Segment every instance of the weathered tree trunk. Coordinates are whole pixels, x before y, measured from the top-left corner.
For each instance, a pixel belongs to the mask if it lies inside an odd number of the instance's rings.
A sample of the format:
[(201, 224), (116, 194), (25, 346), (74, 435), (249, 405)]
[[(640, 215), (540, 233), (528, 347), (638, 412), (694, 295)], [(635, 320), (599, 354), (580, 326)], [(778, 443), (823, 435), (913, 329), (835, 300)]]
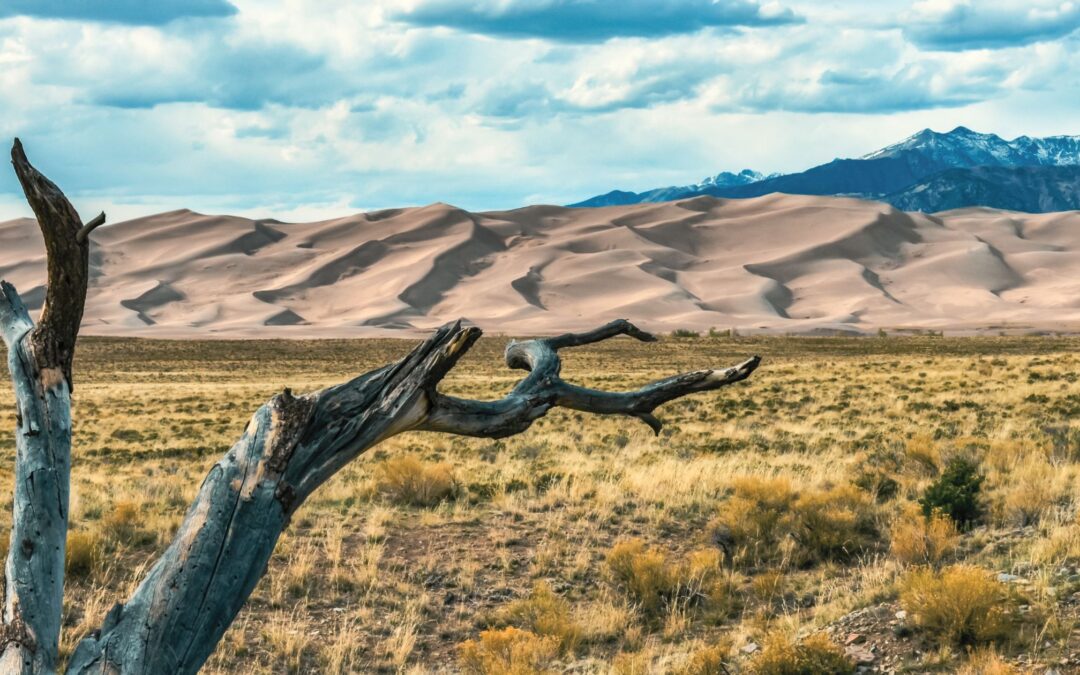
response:
[[(442, 327), (402, 360), (319, 392), (296, 397), (287, 389), (257, 410), (237, 444), (211, 469), (175, 538), (126, 603), (114, 605), (100, 628), (79, 643), (67, 666), (71, 673), (195, 673), (203, 665), (259, 580), (289, 518), (312, 492), (365, 450), (397, 433), (418, 430), (497, 438), (520, 433), (555, 405), (602, 414), (637, 416), (658, 433), (662, 425), (652, 412), (664, 402), (692, 393), (712, 390), (747, 378), (759, 364), (758, 356), (726, 370), (702, 370), (662, 379), (632, 393), (603, 392), (572, 385), (561, 380), (558, 350), (625, 334), (646, 342), (656, 339), (621, 319), (590, 332), (512, 343), (506, 349), (506, 365), (530, 372), (508, 396), (498, 401), (475, 401), (438, 394), (437, 384), (481, 335), (479, 329), (455, 323)], [(13, 287), (4, 283), (0, 312), (20, 414), (16, 463), (15, 518), (9, 555), (2, 672), (48, 673), (55, 670), (62, 591), (70, 451), (70, 384), (71, 358), (86, 289), (87, 234), (103, 217), (83, 226), (59, 190), (30, 167), (16, 142), (16, 165), (27, 191), (46, 238), (63, 239), (49, 246), (49, 288), (40, 326), (35, 329)]]
[(6, 567), (0, 670), (4, 673), (52, 673), (56, 667), (63, 594), (63, 580), (68, 513), (71, 432), (70, 405), (72, 359), (86, 294), (88, 274), (88, 230), (104, 221), (103, 214), (86, 226), (59, 189), (29, 164), (17, 138), (12, 151), (13, 165), (45, 239), (48, 261), (48, 288), (40, 320), (36, 328), (13, 286), (0, 281), (0, 326), (8, 351), (8, 364), (14, 388), (17, 417), (13, 521)]

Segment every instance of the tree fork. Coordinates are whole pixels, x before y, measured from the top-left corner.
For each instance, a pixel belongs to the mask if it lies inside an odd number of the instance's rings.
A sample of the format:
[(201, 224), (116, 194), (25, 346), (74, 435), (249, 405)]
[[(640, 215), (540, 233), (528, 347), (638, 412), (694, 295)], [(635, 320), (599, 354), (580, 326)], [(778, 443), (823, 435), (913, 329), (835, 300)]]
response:
[[(701, 370), (661, 379), (632, 392), (606, 392), (573, 385), (561, 380), (558, 351), (622, 335), (649, 342), (656, 338), (622, 319), (591, 331), (510, 343), (505, 354), (506, 365), (529, 373), (503, 400), (477, 401), (440, 394), (437, 385), (481, 335), (481, 330), (456, 322), (441, 327), (401, 360), (321, 391), (299, 396), (286, 389), (257, 410), (237, 443), (211, 468), (174, 539), (126, 602), (114, 605), (99, 628), (79, 642), (67, 665), (69, 673), (195, 673), (202, 667), (266, 570), (268, 561), (292, 514), (316, 489), (365, 450), (394, 435), (411, 430), (496, 438), (520, 433), (554, 407), (638, 417), (658, 433), (662, 425), (653, 413), (663, 403), (689, 394), (713, 390), (748, 378), (761, 361), (755, 356), (732, 368)], [(49, 283), (41, 318), (36, 328), (12, 285), (0, 283), (0, 326), (6, 340), (18, 414), (14, 516), (7, 566), (0, 673), (53, 673), (56, 668), (62, 602), (71, 434), (70, 412), (71, 364), (87, 288), (89, 232), (104, 222), (103, 214), (84, 225), (61, 191), (30, 166), (17, 139), (12, 152), (14, 165), (46, 239)]]

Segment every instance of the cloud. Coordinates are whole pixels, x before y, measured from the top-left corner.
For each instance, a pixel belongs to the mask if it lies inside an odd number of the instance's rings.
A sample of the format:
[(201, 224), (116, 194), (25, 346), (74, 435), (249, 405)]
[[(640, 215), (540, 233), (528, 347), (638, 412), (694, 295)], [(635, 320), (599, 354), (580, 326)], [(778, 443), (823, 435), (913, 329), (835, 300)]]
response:
[[(692, 181), (724, 169), (799, 170), (833, 157), (863, 154), (922, 128), (963, 125), (1004, 135), (1066, 133), (1080, 90), (1080, 35), (1005, 49), (922, 50), (875, 6), (853, 0), (781, 0), (792, 12), (769, 3), (656, 0), (574, 2), (564, 0), (374, 0), (232, 0), (239, 9), (233, 19), (133, 25), (104, 17), (118, 5), (101, 2), (95, 20), (53, 20), (34, 15), (0, 22), (0, 137), (21, 136), (37, 162), (88, 210), (122, 204), (148, 211), (182, 207), (221, 212), (299, 213), (305, 205), (401, 206), (441, 200), (476, 209), (507, 208), (538, 201), (563, 203), (616, 187), (639, 189)], [(10, 172), (0, 171), (0, 220), (23, 214), (19, 187)], [(429, 25), (411, 14), (457, 7), (456, 30), (417, 28)], [(151, 11), (177, 10), (178, 3), (144, 1)], [(905, 11), (911, 0), (890, 0), (890, 17)], [(982, 17), (981, 1), (968, 8)]]
[(1006, 48), (1059, 39), (1080, 28), (1080, 2), (1055, 0), (1051, 2), (1013, 1), (976, 3), (972, 0), (923, 0), (915, 3), (902, 24), (902, 32), (907, 39), (924, 49), (950, 51)]
[(737, 88), (713, 107), (718, 110), (749, 111), (757, 112), (786, 111), (812, 113), (884, 114), (965, 106), (993, 98), (1002, 92), (1000, 84), (1006, 75), (1004, 70), (989, 71), (985, 77), (948, 78), (934, 65), (923, 63), (906, 65), (894, 71), (884, 72), (849, 70), (827, 70), (815, 79), (772, 80)]
[(255, 110), (273, 104), (307, 107), (316, 107), (331, 104), (343, 95), (339, 88), (332, 86), (332, 77), (324, 68), (324, 56), (287, 45), (243, 44), (197, 51), (191, 63), (191, 68), (177, 81), (147, 82), (147, 86), (135, 88), (126, 83), (116, 82), (92, 95), (92, 101), (102, 105), (137, 108), (177, 102), (200, 102), (217, 107), (241, 110)]
[(26, 16), (50, 19), (82, 20), (135, 25), (163, 25), (180, 18), (211, 17), (224, 17), (236, 14), (237, 8), (225, 0), (9, 0), (5, 0), (0, 9), (0, 17), (11, 16)]
[(712, 27), (721, 28), (767, 26), (795, 23), (801, 21), (793, 12), (774, 3), (762, 5), (752, 0), (622, 0), (618, 2), (603, 2), (592, 0), (488, 0), (478, 2), (465, 2), (461, 0), (429, 0), (393, 14), (394, 18), (418, 26), (442, 26), (473, 33), (512, 38), (540, 38), (555, 41), (575, 43), (601, 42), (615, 37), (656, 37), (693, 32)]

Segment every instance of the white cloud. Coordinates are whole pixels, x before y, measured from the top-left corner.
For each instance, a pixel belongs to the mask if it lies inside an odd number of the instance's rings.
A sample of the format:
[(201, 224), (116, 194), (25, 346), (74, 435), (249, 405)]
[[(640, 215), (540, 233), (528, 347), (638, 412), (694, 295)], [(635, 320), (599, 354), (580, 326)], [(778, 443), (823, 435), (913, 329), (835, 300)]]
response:
[[(446, 201), (472, 208), (508, 208), (532, 201), (567, 202), (616, 187), (641, 188), (691, 181), (725, 169), (797, 170), (839, 155), (859, 155), (925, 127), (950, 128), (959, 124), (997, 133), (1065, 133), (1080, 89), (1077, 36), (1047, 37), (993, 49), (921, 49), (932, 28), (958, 6), (955, 2), (916, 5), (910, 11), (922, 18), (900, 28), (879, 19), (854, 0), (732, 3), (770, 18), (789, 11), (806, 22), (770, 21), (753, 28), (707, 27), (650, 36), (619, 35), (586, 41), (482, 35), (400, 21), (400, 1), (235, 0), (236, 15), (144, 24), (23, 17), (0, 19), (0, 136), (22, 135), (31, 156), (83, 204), (110, 204), (124, 212), (183, 206), (206, 211), (322, 213), (335, 207), (366, 208)], [(24, 212), (13, 176), (0, 171), (0, 220)], [(1039, 5), (1026, 25), (1041, 26), (1052, 17), (1072, 16), (1068, 3)]]

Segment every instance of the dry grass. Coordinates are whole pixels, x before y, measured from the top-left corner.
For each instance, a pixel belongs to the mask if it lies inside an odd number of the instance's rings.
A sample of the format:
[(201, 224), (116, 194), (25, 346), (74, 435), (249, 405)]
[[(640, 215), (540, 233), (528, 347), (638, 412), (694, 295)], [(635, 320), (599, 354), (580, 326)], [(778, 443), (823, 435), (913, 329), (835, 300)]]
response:
[(954, 565), (937, 572), (926, 569), (918, 569), (909, 573), (902, 582), (901, 605), (913, 615), (915, 622), (935, 637), (961, 645), (987, 644), (1017, 635), (1018, 618), (1017, 603), (1005, 585), (995, 580), (992, 574), (981, 568), (969, 565)]
[[(853, 611), (907, 600), (914, 632), (902, 649), (900, 670), (982, 668), (986, 673), (1025, 654), (1030, 664), (1056, 665), (1080, 649), (1073, 594), (1080, 590), (1080, 422), (1080, 340), (1048, 338), (765, 339), (701, 337), (642, 344), (622, 339), (565, 353), (565, 376), (583, 385), (623, 390), (675, 371), (730, 364), (753, 352), (765, 355), (765, 365), (746, 384), (674, 402), (658, 411), (667, 426), (659, 437), (635, 421), (556, 410), (523, 435), (495, 441), (416, 433), (394, 437), (342, 471), (298, 510), (257, 588), (204, 672), (443, 672), (461, 662), (459, 646), (472, 640), (485, 672), (705, 673), (746, 671), (771, 655), (798, 654), (798, 641)], [(207, 470), (239, 436), (253, 409), (284, 386), (308, 391), (399, 358), (412, 344), (404, 340), (203, 343), (90, 339), (82, 341), (76, 367), (74, 471), (64, 654), (127, 593), (171, 539)], [(985, 517), (965, 533), (921, 514), (918, 501), (958, 455), (978, 462)], [(503, 340), (481, 340), (442, 387), (449, 394), (489, 399), (506, 393), (521, 375), (502, 366)], [(970, 626), (973, 614), (994, 615), (987, 597), (1021, 608), (1022, 627), (1007, 637)], [(949, 630), (957, 641), (990, 641), (990, 650), (971, 656), (953, 644), (915, 657), (915, 649)], [(0, 428), (15, 428), (10, 392), (0, 388)], [(11, 481), (12, 438), (2, 433), (0, 472)], [(948, 563), (972, 569), (964, 584), (947, 577)], [(10, 505), (0, 512), (0, 548), (6, 546)], [(480, 635), (490, 630), (501, 646), (488, 649)], [(1001, 571), (1021, 578), (1005, 586), (995, 580)]]
[(98, 536), (93, 533), (77, 531), (68, 531), (65, 553), (65, 572), (68, 578), (80, 579), (88, 577), (100, 566), (102, 559), (102, 547)]
[(1010, 663), (999, 654), (996, 650), (983, 648), (973, 651), (968, 659), (957, 671), (957, 675), (1028, 675), (1031, 671), (1026, 669), (1022, 669)]
[(960, 534), (952, 519), (939, 513), (935, 513), (927, 517), (914, 507), (909, 507), (902, 512), (893, 525), (890, 544), (890, 551), (897, 560), (905, 564), (925, 564), (936, 565), (953, 554), (960, 540)]
[(376, 479), (378, 490), (397, 504), (424, 507), (433, 506), (453, 495), (456, 483), (453, 474), (452, 466), (446, 463), (431, 464), (412, 454), (399, 457), (392, 457), (379, 464), (376, 469)]
[(500, 620), (506, 623), (542, 636), (549, 636), (557, 639), (560, 651), (564, 654), (576, 650), (582, 639), (582, 628), (573, 620), (571, 604), (555, 594), (547, 583), (538, 581), (528, 597), (511, 603), (498, 612)]
[(766, 479), (747, 477), (734, 481), (732, 497), (721, 505), (720, 512), (711, 527), (714, 541), (727, 551), (735, 564), (747, 567), (759, 567), (765, 564), (807, 566), (823, 561), (846, 561), (877, 547), (879, 540), (878, 510), (871, 495), (852, 485), (839, 486), (824, 490), (795, 491), (788, 480), (780, 478)]
[(618, 542), (605, 556), (609, 575), (614, 585), (632, 601), (645, 618), (654, 621), (666, 615), (677, 620), (680, 612), (684, 612), (692, 605), (708, 602), (716, 604), (723, 603), (725, 588), (721, 575), (719, 551), (706, 549), (691, 552), (684, 559), (674, 560), (662, 551), (648, 547), (640, 538)]
[(844, 653), (840, 647), (821, 634), (813, 635), (802, 640), (797, 640), (782, 632), (776, 632), (766, 638), (762, 652), (749, 662), (747, 670), (753, 675), (820, 675), (826, 673), (833, 675), (845, 675), (855, 672), (855, 665)]
[(558, 654), (559, 642), (557, 638), (539, 636), (531, 632), (509, 627), (501, 630), (490, 630), (482, 632), (477, 640), (468, 640), (460, 646), (460, 665), (463, 672), (469, 675), (536, 675), (555, 672), (552, 666)]

